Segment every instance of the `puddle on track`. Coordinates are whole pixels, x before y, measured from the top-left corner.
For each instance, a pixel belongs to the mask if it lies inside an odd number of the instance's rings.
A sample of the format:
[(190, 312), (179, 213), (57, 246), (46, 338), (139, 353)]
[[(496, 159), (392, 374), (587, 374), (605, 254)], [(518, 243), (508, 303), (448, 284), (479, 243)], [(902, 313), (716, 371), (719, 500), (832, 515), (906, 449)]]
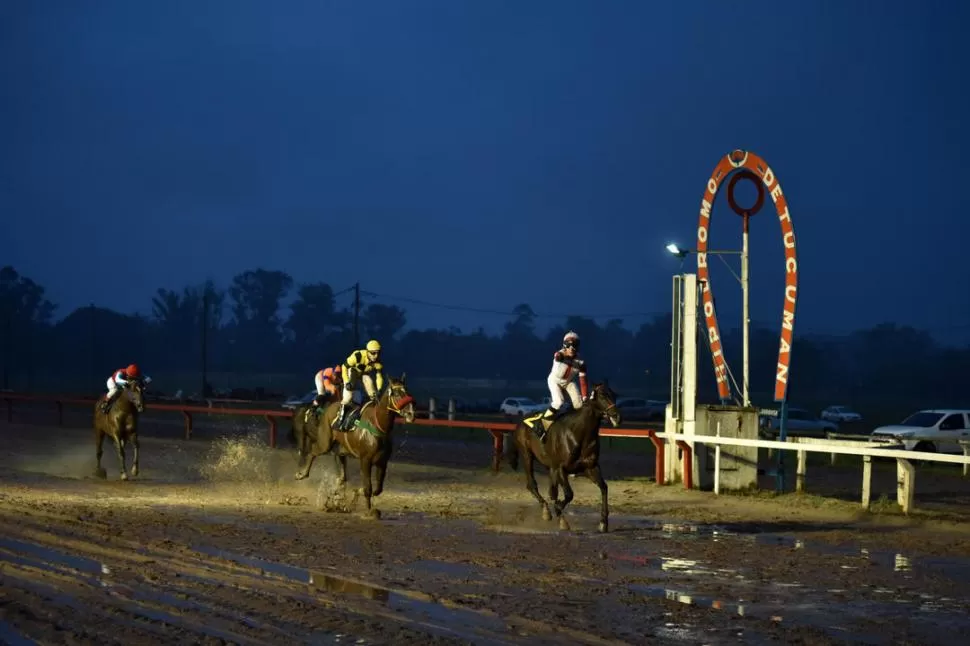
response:
[[(506, 621), (490, 612), (457, 607), (444, 600), (437, 600), (425, 593), (396, 590), (322, 572), (242, 555), (204, 546), (192, 546), (193, 550), (211, 556), (220, 558), (258, 569), (264, 572), (331, 593), (354, 595), (378, 602), (389, 609), (419, 621), (423, 629), (443, 637), (456, 637), (473, 641), (487, 639), (489, 643), (517, 643), (516, 634), (510, 631)], [(506, 635), (511, 641), (505, 642), (497, 635)]]
[[(658, 531), (663, 539), (684, 538), (706, 539), (715, 542), (740, 541), (819, 553), (865, 558), (881, 567), (889, 567), (898, 572), (929, 569), (961, 583), (970, 581), (970, 559), (939, 557), (910, 557), (900, 553), (886, 550), (871, 550), (863, 547), (844, 545), (835, 545), (818, 541), (809, 541), (799, 538), (770, 532), (743, 531), (723, 525), (694, 524), (664, 521), (635, 516), (615, 515), (616, 523), (633, 527), (637, 530)], [(643, 535), (644, 539), (654, 538), (654, 535)], [(845, 566), (848, 570), (854, 566)]]

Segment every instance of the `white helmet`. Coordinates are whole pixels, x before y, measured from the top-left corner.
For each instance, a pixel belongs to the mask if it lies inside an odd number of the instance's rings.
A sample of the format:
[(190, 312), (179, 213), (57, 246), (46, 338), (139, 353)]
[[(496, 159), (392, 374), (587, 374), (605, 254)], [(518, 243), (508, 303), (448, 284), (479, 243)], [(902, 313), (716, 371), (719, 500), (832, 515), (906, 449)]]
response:
[(573, 347), (578, 350), (580, 346), (580, 338), (578, 334), (572, 331), (568, 331), (565, 335), (563, 339), (563, 347)]

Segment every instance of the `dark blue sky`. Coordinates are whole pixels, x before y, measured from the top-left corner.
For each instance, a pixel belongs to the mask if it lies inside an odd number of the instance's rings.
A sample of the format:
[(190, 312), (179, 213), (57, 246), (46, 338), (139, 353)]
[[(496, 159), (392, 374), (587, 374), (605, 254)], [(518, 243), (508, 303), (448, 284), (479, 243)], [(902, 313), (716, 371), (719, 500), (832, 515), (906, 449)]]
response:
[[(654, 3), (650, 2), (198, 2), (20, 2), (0, 4), (0, 259), (45, 285), (63, 314), (92, 301), (124, 311), (148, 311), (153, 290), (212, 278), (224, 284), (239, 271), (260, 266), (287, 270), (299, 281), (326, 280), (339, 289), (358, 280), (372, 292), (503, 311), (527, 301), (539, 312), (602, 314), (668, 311), (671, 276), (680, 265), (662, 250), (671, 239), (691, 247), (705, 181), (721, 156), (738, 147), (763, 155), (777, 173), (792, 209), (802, 274), (796, 331), (842, 331), (887, 320), (938, 329), (942, 337), (970, 338), (970, 290), (966, 290), (968, 220), (960, 193), (967, 180), (967, 46), (957, 44), (970, 12), (959, 2)], [(782, 255), (778, 223), (767, 209), (752, 224), (753, 317), (777, 327), (781, 309)], [(497, 328), (504, 319), (403, 304), (415, 325)], [(727, 209), (722, 192), (713, 217), (713, 247), (740, 247), (740, 220)], [(736, 319), (740, 297), (729, 274), (716, 264), (714, 282), (724, 328)]]

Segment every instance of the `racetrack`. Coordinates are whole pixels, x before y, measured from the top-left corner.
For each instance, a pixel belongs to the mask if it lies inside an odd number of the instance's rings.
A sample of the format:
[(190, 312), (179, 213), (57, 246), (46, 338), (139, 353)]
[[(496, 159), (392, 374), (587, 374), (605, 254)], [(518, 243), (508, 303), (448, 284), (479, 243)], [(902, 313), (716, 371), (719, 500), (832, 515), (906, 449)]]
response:
[[(489, 443), (408, 437), (392, 459), (384, 494), (374, 500), (384, 519), (372, 521), (344, 509), (354, 504), (352, 493), (334, 490), (330, 458), (320, 458), (309, 481), (294, 482), (294, 452), (265, 448), (265, 424), (239, 424), (230, 440), (215, 439), (230, 427), (197, 425), (197, 440), (181, 441), (177, 423), (145, 419), (140, 478), (120, 483), (114, 452), (104, 451), (109, 481), (93, 479), (94, 453), (91, 431), (43, 425), (50, 416), (18, 414), (15, 424), (0, 423), (5, 450), (0, 458), (0, 642), (120, 644), (159, 643), (665, 643), (674, 640), (684, 643), (957, 643), (970, 625), (970, 532), (961, 512), (968, 485), (955, 474), (936, 474), (927, 490), (947, 506), (911, 520), (892, 514), (860, 514), (851, 503), (808, 496), (720, 496), (655, 485), (643, 478), (617, 479), (647, 472), (651, 458), (606, 451), (603, 462), (612, 504), (611, 533), (596, 533), (598, 490), (585, 479), (575, 478), (568, 534), (543, 521), (519, 474), (488, 472)], [(893, 471), (877, 469), (877, 487), (891, 492)], [(358, 484), (357, 461), (349, 460), (350, 485)]]

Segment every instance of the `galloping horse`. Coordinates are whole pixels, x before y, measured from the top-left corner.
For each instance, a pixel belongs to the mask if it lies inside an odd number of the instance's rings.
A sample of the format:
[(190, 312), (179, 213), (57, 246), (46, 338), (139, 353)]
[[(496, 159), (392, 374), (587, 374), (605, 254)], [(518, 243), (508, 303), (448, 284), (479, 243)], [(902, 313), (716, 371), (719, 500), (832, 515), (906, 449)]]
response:
[[(331, 452), (335, 444), (339, 444), (339, 451), (334, 455), (339, 468), (339, 484), (346, 484), (346, 459), (349, 454), (359, 460), (363, 484), (362, 491), (366, 501), (367, 513), (375, 517), (379, 514), (371, 505), (371, 496), (378, 496), (382, 491), (387, 466), (392, 450), (392, 439), (391, 435), (396, 417), (401, 416), (409, 423), (414, 420), (414, 401), (406, 389), (406, 374), (397, 379), (390, 378), (377, 402), (366, 402), (360, 410), (358, 418), (348, 432), (334, 431), (332, 427), (339, 408), (338, 401), (329, 403), (317, 424), (305, 424), (299, 427), (294, 422), (294, 434), (300, 456), (296, 480), (307, 478), (316, 457)], [(371, 477), (372, 469), (376, 471), (376, 487), (372, 488)], [(356, 414), (350, 410), (347, 415)]]
[[(549, 505), (539, 493), (534, 473), (534, 461), (538, 461), (549, 469), (550, 482), (549, 493), (561, 529), (568, 530), (570, 526), (561, 513), (574, 497), (568, 478), (569, 474), (583, 473), (600, 488), (601, 496), (601, 517), (599, 525), (599, 532), (608, 532), (608, 488), (598, 465), (600, 448), (599, 431), (601, 419), (604, 415), (609, 418), (614, 427), (620, 425), (621, 419), (615, 404), (615, 395), (605, 380), (603, 384), (594, 385), (589, 398), (578, 410), (568, 412), (554, 422), (549, 429), (545, 442), (540, 441), (533, 430), (520, 421), (514, 432), (515, 446), (511, 446), (506, 456), (513, 470), (517, 470), (519, 455), (523, 456), (528, 491), (541, 503), (544, 520), (551, 520)], [(560, 485), (565, 495), (561, 501), (557, 499)]]
[(139, 380), (127, 383), (106, 414), (100, 411), (102, 400), (98, 400), (95, 405), (93, 424), (95, 433), (97, 465), (94, 473), (98, 478), (106, 479), (106, 471), (101, 465), (103, 440), (106, 435), (112, 438), (116, 448), (120, 466), (120, 480), (128, 480), (125, 450), (127, 442), (131, 441), (133, 448), (133, 463), (130, 476), (137, 477), (139, 469), (139, 442), (137, 432), (139, 413), (144, 412), (144, 385)]

